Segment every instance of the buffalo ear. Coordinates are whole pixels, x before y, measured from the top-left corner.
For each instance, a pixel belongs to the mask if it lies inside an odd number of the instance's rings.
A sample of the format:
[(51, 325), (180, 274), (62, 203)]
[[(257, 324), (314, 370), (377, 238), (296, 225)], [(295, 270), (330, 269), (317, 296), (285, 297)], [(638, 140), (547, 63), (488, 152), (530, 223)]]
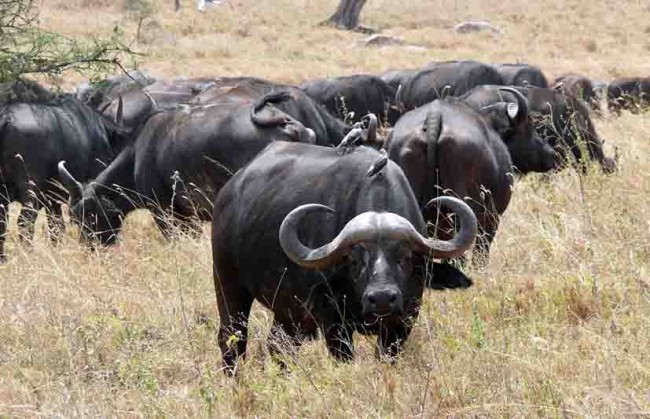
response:
[(509, 104), (508, 102), (506, 109), (508, 117), (511, 121), (515, 121), (518, 116), (519, 112), (519, 106), (515, 103), (510, 102)]
[(496, 131), (500, 134), (508, 131), (512, 128), (513, 122), (516, 117), (519, 110), (517, 104), (504, 102), (501, 102), (480, 108), (480, 112), (484, 118), (492, 127)]
[(473, 285), (472, 280), (467, 277), (464, 273), (450, 264), (446, 264), (434, 262), (430, 267), (431, 271), (426, 284), (427, 288), (436, 290), (460, 288), (468, 288)]

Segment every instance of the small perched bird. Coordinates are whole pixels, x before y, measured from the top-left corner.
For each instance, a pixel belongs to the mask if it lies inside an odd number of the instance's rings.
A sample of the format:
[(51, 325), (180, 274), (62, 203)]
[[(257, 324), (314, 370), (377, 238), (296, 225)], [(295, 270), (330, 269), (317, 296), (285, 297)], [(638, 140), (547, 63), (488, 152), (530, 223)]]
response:
[(374, 162), (367, 172), (367, 177), (372, 177), (381, 172), (383, 168), (387, 165), (388, 161), (388, 157), (385, 150), (381, 150), (382, 155), (378, 160)]
[(345, 155), (345, 151), (349, 148), (355, 147), (359, 145), (359, 143), (363, 141), (363, 135), (362, 137), (363, 129), (356, 127), (350, 131), (336, 148), (340, 151), (342, 151)]

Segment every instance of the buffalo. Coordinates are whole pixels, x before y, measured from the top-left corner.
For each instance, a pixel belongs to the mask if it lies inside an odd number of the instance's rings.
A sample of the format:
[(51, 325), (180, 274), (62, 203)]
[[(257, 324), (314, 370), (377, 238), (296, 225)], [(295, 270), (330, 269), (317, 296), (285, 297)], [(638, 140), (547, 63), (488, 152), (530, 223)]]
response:
[(88, 106), (72, 97), (63, 97), (44, 104), (13, 104), (5, 106), (0, 114), (0, 260), (6, 260), (4, 245), (9, 203), (16, 200), (22, 204), (18, 222), (21, 240), (30, 241), (34, 232), (34, 222), (40, 209), (45, 208), (48, 215), (48, 224), (54, 240), (64, 227), (61, 211), (61, 194), (66, 194), (54, 184), (58, 182), (57, 163), (63, 159), (82, 181), (96, 177), (131, 141), (132, 132), (119, 124), (119, 112), (117, 123), (109, 120)]
[(531, 172), (546, 172), (556, 168), (556, 154), (552, 146), (536, 132), (529, 108), (528, 102), (521, 92), (511, 87), (485, 85), (476, 87), (464, 95), (460, 99), (482, 114), (489, 124), (499, 133), (511, 156), (514, 168), (518, 172), (524, 174)]
[(560, 91), (564, 94), (573, 96), (582, 100), (593, 110), (598, 113), (601, 111), (598, 96), (592, 80), (581, 75), (575, 74), (566, 74), (555, 79), (553, 85), (553, 89)]
[[(353, 331), (378, 335), (377, 355), (393, 360), (408, 337), (418, 313), (426, 283), (424, 270), (425, 258), (446, 258), (459, 256), (470, 246), (476, 234), (476, 219), (468, 206), (459, 200), (448, 197), (439, 198), (431, 204), (444, 204), (460, 217), (460, 231), (452, 240), (444, 241), (425, 237), (425, 224), (417, 201), (401, 169), (382, 153), (367, 147), (354, 147), (345, 152), (332, 148), (277, 142), (265, 149), (248, 165), (237, 173), (215, 199), (212, 238), (215, 288), (221, 324), (218, 339), (226, 372), (236, 372), (237, 357), (245, 355), (247, 338), (247, 321), (253, 300), (257, 300), (274, 313), (274, 321), (269, 338), (269, 350), (274, 355), (291, 350), (321, 330), (330, 354), (338, 360), (353, 359)], [(453, 266), (431, 263), (432, 287), (467, 287), (472, 283)]]
[[(506, 144), (483, 116), (461, 100), (454, 98), (439, 100), (405, 113), (395, 126), (385, 145), (389, 157), (403, 169), (418, 202), (422, 206), (432, 199), (449, 193), (467, 201), (477, 216), (479, 228), (476, 250), (476, 260), (480, 263), (487, 261), (490, 245), (497, 231), (500, 217), (505, 211), (511, 198), (513, 179), (512, 158)], [(510, 106), (504, 101), (504, 105), (494, 106), (492, 112), (505, 114), (499, 118), (505, 121), (513, 120), (516, 127), (519, 112), (525, 113), (523, 106), (515, 110), (516, 105)], [(452, 227), (449, 222), (443, 220), (438, 226), (443, 232)], [(425, 220), (433, 221), (435, 213), (424, 212)], [(540, 145), (534, 141), (530, 141), (530, 148)]]
[(419, 69), (404, 69), (400, 70), (388, 70), (378, 76), (383, 80), (383, 81), (393, 88), (397, 92), (400, 87), (405, 85), (414, 75), (418, 73)]
[(85, 83), (77, 87), (75, 95), (81, 101), (96, 109), (102, 109), (106, 104), (118, 99), (122, 95), (133, 90), (138, 90), (155, 82), (154, 78), (142, 71), (138, 70), (132, 70), (122, 75), (110, 76), (105, 79), (97, 81)]
[(15, 81), (0, 83), (0, 104), (19, 103), (43, 103), (51, 101), (55, 99), (56, 95), (38, 83), (34, 81), (26, 79), (19, 79)]
[(396, 90), (377, 76), (369, 75), (354, 75), (342, 77), (307, 81), (300, 86), (309, 96), (326, 107), (331, 114), (345, 120), (352, 113), (351, 121), (356, 122), (369, 113), (376, 114), (383, 122), (393, 125), (398, 118), (400, 113), (395, 106)]
[(627, 110), (634, 111), (645, 107), (650, 106), (650, 77), (630, 77), (626, 78), (619, 78), (611, 81), (607, 89), (607, 99), (608, 107), (610, 111), (618, 113), (622, 110)]
[(401, 107), (406, 110), (417, 108), (444, 96), (459, 96), (480, 85), (504, 85), (505, 83), (498, 71), (491, 66), (474, 61), (452, 61), (448, 62), (431, 63), (424, 69), (413, 75), (407, 83), (401, 89), (398, 100)]
[(495, 68), (503, 78), (503, 80), (506, 85), (519, 86), (533, 86), (545, 88), (549, 87), (548, 81), (541, 69), (527, 64), (493, 64)]
[(565, 95), (555, 90), (531, 87), (519, 87), (517, 88), (528, 100), (536, 131), (553, 146), (558, 156), (558, 167), (565, 167), (575, 161), (583, 172), (589, 159), (598, 162), (604, 172), (609, 173), (615, 172), (617, 168), (616, 160), (605, 156), (603, 149), (603, 143), (596, 130), (590, 115), (589, 108), (582, 100), (570, 95)]
[(99, 105), (98, 109), (110, 118), (114, 118), (117, 112), (119, 102), (123, 103), (123, 125), (130, 127), (137, 127), (158, 109), (172, 108), (181, 104), (187, 103), (214, 84), (216, 80), (207, 78), (197, 79), (178, 79), (171, 82), (160, 80), (142, 88), (133, 88), (117, 97)]
[(224, 101), (249, 101), (253, 98), (260, 98), (269, 93), (280, 90), (289, 94), (291, 98), (275, 104), (276, 107), (314, 131), (316, 138), (316, 143), (320, 145), (337, 145), (341, 138), (350, 131), (351, 127), (333, 116), (321, 105), (315, 101), (302, 90), (294, 86), (281, 84), (262, 79), (250, 77), (231, 77), (217, 79), (216, 83), (190, 101), (190, 104), (204, 105), (212, 103), (220, 103)]
[(275, 91), (256, 100), (239, 98), (201, 106), (184, 106), (177, 109), (159, 111), (150, 117), (140, 132), (133, 147), (127, 149), (90, 185), (83, 187), (64, 166), (60, 165), (61, 176), (72, 197), (70, 204), (72, 218), (82, 223), (82, 239), (107, 245), (114, 242), (121, 228), (123, 218), (135, 208), (146, 208), (151, 210), (162, 233), (169, 238), (172, 232), (170, 228), (180, 221), (180, 227), (191, 227), (196, 220), (211, 220), (213, 198), (233, 174), (247, 163), (268, 144), (276, 140), (315, 143), (314, 132), (276, 107), (284, 101), (292, 100), (291, 92)]

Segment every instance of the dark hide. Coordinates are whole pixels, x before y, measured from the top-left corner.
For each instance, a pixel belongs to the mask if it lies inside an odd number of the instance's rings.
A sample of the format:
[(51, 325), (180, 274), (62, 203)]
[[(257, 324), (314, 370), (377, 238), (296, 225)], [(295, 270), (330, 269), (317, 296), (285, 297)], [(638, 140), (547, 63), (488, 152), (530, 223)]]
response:
[(451, 96), (459, 96), (479, 85), (504, 85), (503, 77), (491, 66), (473, 61), (455, 61), (451, 62), (430, 63), (427, 67), (416, 74), (404, 85), (400, 94), (400, 98), (403, 108), (407, 110), (422, 106), (439, 98)]
[(598, 134), (591, 119), (589, 109), (583, 101), (573, 96), (567, 96), (556, 90), (530, 87), (531, 88), (518, 88), (528, 99), (531, 113), (537, 133), (554, 148), (558, 156), (559, 168), (576, 162), (584, 171), (588, 159), (598, 162), (606, 174), (616, 171), (617, 164), (615, 160), (604, 155), (603, 143)]
[(530, 105), (519, 106), (517, 98), (512, 92), (505, 91), (499, 86), (484, 85), (477, 87), (459, 98), (484, 116), (486, 120), (500, 135), (507, 147), (512, 159), (515, 171), (524, 174), (531, 172), (548, 172), (556, 167), (556, 155), (554, 150), (548, 142), (540, 137), (535, 130), (533, 120), (527, 110)]
[(623, 110), (637, 111), (650, 105), (650, 77), (631, 77), (627, 78), (621, 78), (613, 80), (609, 85), (607, 91), (607, 100), (609, 110), (617, 113)]
[(113, 123), (83, 103), (69, 96), (47, 104), (16, 104), (5, 106), (0, 117), (0, 257), (4, 259), (4, 242), (7, 219), (7, 208), (10, 202), (19, 201), (23, 207), (19, 220), (21, 237), (29, 241), (33, 235), (35, 219), (40, 208), (46, 207), (49, 215), (49, 223), (54, 238), (63, 227), (60, 204), (68, 197), (64, 190), (55, 185), (60, 180), (57, 168), (58, 161), (65, 160), (69, 168), (83, 181), (95, 177), (116, 157), (120, 150), (130, 142), (131, 132)]
[(601, 111), (598, 97), (595, 92), (593, 84), (591, 80), (583, 76), (575, 74), (568, 74), (557, 78), (554, 82), (553, 89), (557, 90), (566, 95), (570, 95), (574, 97), (582, 100), (593, 110), (598, 113)]
[[(394, 124), (399, 117), (400, 113), (395, 106), (396, 89), (390, 86), (377, 76), (369, 75), (354, 75), (327, 79), (311, 80), (303, 83), (300, 87), (312, 98), (324, 106), (333, 115), (343, 120), (349, 120), (353, 122), (357, 122), (368, 113), (374, 113), (383, 123)], [(347, 118), (349, 113), (353, 113), (353, 117)]]
[(546, 88), (549, 88), (549, 83), (541, 69), (527, 64), (494, 64), (494, 66), (502, 77), (505, 84), (515, 86), (530, 86)]
[[(465, 199), (477, 216), (479, 227), (477, 246), (479, 260), (487, 260), (489, 248), (498, 228), (500, 216), (505, 212), (511, 198), (512, 178), (512, 162), (509, 151), (497, 132), (487, 123), (482, 116), (466, 104), (455, 98), (447, 101), (437, 101), (405, 113), (395, 126), (385, 145), (389, 157), (403, 169), (419, 204), (423, 205), (434, 197), (446, 194)], [(424, 214), (425, 220), (435, 222), (435, 213)], [(450, 229), (448, 223), (442, 222), (438, 224), (440, 231)]]
[[(298, 122), (275, 107), (288, 97), (280, 92), (268, 95), (254, 103), (237, 101), (218, 103), (202, 106), (187, 106), (171, 110), (161, 111), (150, 117), (140, 132), (133, 148), (114, 166), (107, 169), (98, 179), (103, 186), (98, 188), (97, 183), (85, 188), (81, 201), (72, 201), (71, 206), (72, 216), (86, 225), (86, 238), (97, 238), (103, 244), (112, 244), (121, 227), (122, 218), (135, 208), (148, 208), (153, 212), (158, 225), (165, 236), (170, 237), (172, 224), (179, 220), (183, 228), (197, 227), (196, 220), (211, 220), (213, 197), (235, 172), (246, 164), (269, 143), (279, 140), (314, 143), (314, 134)], [(132, 194), (116, 199), (112, 191), (115, 185), (134, 190)]]
[[(320, 328), (331, 354), (338, 359), (348, 360), (353, 357), (353, 331), (378, 335), (378, 354), (392, 357), (398, 354), (417, 317), (425, 286), (423, 257), (405, 240), (378, 239), (358, 242), (317, 270), (300, 266), (287, 257), (279, 239), (280, 226), (287, 215), (299, 205), (321, 203), (335, 210), (332, 214), (308, 214), (296, 227), (300, 241), (307, 247), (317, 247), (331, 242), (354, 217), (368, 211), (399, 214), (420, 233), (424, 233), (425, 225), (417, 202), (401, 169), (390, 160), (381, 172), (369, 177), (367, 171), (385, 156), (381, 153), (366, 147), (355, 148), (342, 155), (334, 148), (276, 142), (268, 147), (246, 167), (237, 173), (215, 199), (212, 235), (215, 287), (220, 317), (219, 344), (227, 371), (233, 372), (238, 357), (246, 354), (247, 322), (253, 300), (257, 300), (274, 313), (274, 322), (269, 339), (270, 353), (290, 352), (306, 338), (315, 337)], [(430, 266), (437, 288), (466, 287), (472, 283), (459, 271), (436, 263)], [(373, 313), (379, 303), (372, 300), (378, 290), (393, 290), (395, 298), (392, 312), (377, 319)], [(380, 229), (379, 225), (373, 224), (371, 230)]]

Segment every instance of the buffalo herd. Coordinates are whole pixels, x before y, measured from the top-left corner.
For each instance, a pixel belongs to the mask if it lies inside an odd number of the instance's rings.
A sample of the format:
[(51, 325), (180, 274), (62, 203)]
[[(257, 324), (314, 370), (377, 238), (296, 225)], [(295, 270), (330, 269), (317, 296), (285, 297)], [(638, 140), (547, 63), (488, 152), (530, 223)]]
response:
[(245, 354), (248, 316), (255, 299), (275, 314), (267, 346), (272, 354), (284, 352), (321, 333), (332, 356), (343, 361), (353, 358), (352, 332), (378, 335), (377, 356), (394, 359), (407, 339), (422, 302), (424, 289), (466, 288), (473, 283), (462, 271), (466, 252), (476, 240), (472, 263), (485, 264), (501, 217), (508, 207), (516, 177), (572, 168), (586, 174), (592, 161), (606, 174), (617, 172), (617, 159), (606, 156), (591, 116), (603, 114), (602, 100), (613, 115), (625, 110), (637, 112), (650, 104), (650, 78), (623, 78), (607, 84), (576, 74), (565, 74), (550, 83), (540, 69), (526, 64), (487, 64), (475, 61), (433, 62), (418, 69), (393, 69), (377, 75), (368, 74), (304, 81), (299, 87), (252, 77), (157, 80), (139, 71), (80, 86), (75, 94), (55, 94), (33, 82), (24, 80), (0, 85), (0, 259), (6, 261), (5, 240), (10, 202), (22, 203), (18, 224), (21, 241), (31, 240), (38, 211), (45, 207), (51, 239), (57, 241), (64, 228), (62, 204), (67, 202), (71, 221), (79, 225), (80, 238), (91, 246), (113, 244), (118, 238), (125, 217), (135, 209), (148, 209), (165, 237), (172, 240), (175, 232), (200, 233), (201, 221), (211, 221), (215, 288), (221, 324), (218, 337), (226, 372), (235, 373), (238, 357)]

